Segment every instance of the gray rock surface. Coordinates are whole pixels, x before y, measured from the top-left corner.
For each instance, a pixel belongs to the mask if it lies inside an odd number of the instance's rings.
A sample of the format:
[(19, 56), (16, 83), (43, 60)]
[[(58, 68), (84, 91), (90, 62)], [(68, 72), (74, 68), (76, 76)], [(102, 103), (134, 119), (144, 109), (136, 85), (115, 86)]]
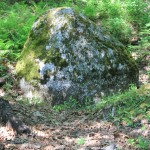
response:
[(99, 150), (117, 150), (117, 146), (115, 144), (111, 144), (111, 145), (105, 147)]
[(16, 69), (21, 78), (20, 82), (20, 86), (26, 97), (31, 98), (35, 97), (43, 99), (50, 100), (54, 104), (58, 104), (70, 99), (71, 97), (82, 102), (87, 98), (89, 99), (96, 100), (103, 96), (111, 94), (128, 88), (130, 84), (138, 85), (138, 69), (136, 63), (126, 51), (123, 45), (113, 37), (104, 33), (103, 29), (90, 20), (82, 14), (73, 10), (72, 8), (60, 7), (62, 8), (57, 8), (51, 9), (37, 19), (33, 25), (32, 29), (22, 51), (21, 57), (17, 64)]

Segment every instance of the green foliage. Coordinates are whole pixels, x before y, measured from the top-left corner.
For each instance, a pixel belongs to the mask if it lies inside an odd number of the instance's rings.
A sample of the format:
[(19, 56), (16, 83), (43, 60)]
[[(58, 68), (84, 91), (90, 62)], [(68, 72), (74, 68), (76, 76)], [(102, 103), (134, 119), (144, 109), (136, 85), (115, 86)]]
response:
[[(132, 25), (135, 29), (136, 26), (139, 29), (143, 28), (146, 23), (149, 23), (150, 19), (149, 18), (149, 9), (147, 8), (148, 4), (143, 0), (127, 0), (123, 1), (119, 0), (115, 1), (111, 0), (112, 1), (106, 0), (72, 0), (62, 1), (64, 0), (58, 1), (48, 1), (46, 0), (42, 1), (37, 1), (21, 0), (13, 1), (13, 5), (9, 5), (11, 1), (7, 1), (3, 0), (0, 4), (0, 33), (1, 31), (0, 38), (0, 49), (5, 50), (16, 50), (11, 53), (12, 55), (22, 48), (27, 38), (27, 36), (35, 19), (42, 13), (47, 10), (53, 7), (64, 6), (69, 6), (73, 7), (78, 10), (82, 11), (82, 12), (93, 20), (99, 22), (112, 34), (126, 44), (131, 36), (131, 30), (133, 30)], [(25, 5), (28, 1), (30, 5)], [(36, 4), (35, 2), (40, 2)]]
[(150, 10), (148, 8), (148, 1), (147, 3), (143, 0), (127, 0), (127, 7), (129, 20), (130, 20), (132, 24), (139, 28), (143, 27), (144, 25), (150, 21), (149, 16)]
[(116, 1), (112, 0), (83, 0), (81, 1), (81, 5), (78, 6), (83, 12), (93, 20), (99, 20), (98, 22), (104, 26), (108, 31), (109, 32), (116, 37), (121, 41), (124, 43), (129, 43), (129, 38), (131, 37), (132, 33), (131, 31), (137, 30), (141, 29), (144, 25), (150, 21), (149, 14), (150, 16), (150, 12), (148, 8), (148, 2), (146, 2), (143, 0), (127, 0), (123, 1), (119, 0)]
[(140, 45), (142, 49), (148, 49), (150, 46), (150, 22), (148, 23), (144, 26), (139, 34), (139, 35), (141, 38)]
[(37, 7), (34, 2), (33, 5), (29, 6), (28, 6), (23, 3), (15, 3), (14, 5), (10, 5), (10, 6), (3, 2), (1, 3), (0, 4), (0, 33), (1, 31), (0, 38), (0, 49), (4, 51), (3, 54), (5, 53), (5, 56), (9, 56), (13, 59), (14, 59), (18, 58), (20, 51), (20, 49), (22, 49), (25, 42), (27, 38), (29, 32), (33, 23), (39, 14), (40, 14), (45, 11), (41, 8), (45, 7), (42, 5), (40, 5)]
[(84, 145), (85, 141), (86, 140), (82, 137), (77, 139), (77, 144), (80, 145)]
[[(89, 0), (87, 1), (86, 2), (84, 6), (83, 4), (84, 9), (83, 10), (84, 14), (85, 14), (91, 18), (92, 20), (93, 16), (95, 18), (97, 14), (96, 15), (97, 11), (96, 8), (95, 10), (97, 3), (97, 1)], [(80, 7), (80, 6), (79, 5), (79, 7)]]
[[(143, 67), (142, 64), (144, 64), (144, 66), (150, 66), (150, 50), (149, 52), (150, 46), (150, 20), (149, 23), (145, 24), (145, 25), (142, 29), (141, 27), (141, 31), (136, 35), (134, 36), (140, 37), (139, 42), (138, 40), (138, 45), (134, 46), (130, 45), (129, 44), (128, 49), (131, 53), (132, 52), (136, 53), (138, 56), (136, 60), (136, 62), (137, 62), (139, 66)], [(147, 76), (148, 74), (150, 78), (150, 70), (145, 70), (146, 73), (147, 71)]]
[(10, 91), (8, 90), (12, 89), (13, 86), (12, 83), (8, 82), (10, 83), (6, 83), (3, 87), (3, 89), (6, 91)]
[(0, 77), (3, 77), (7, 75), (7, 70), (8, 68), (3, 64), (3, 60), (4, 59), (0, 58)]
[[(114, 107), (115, 109), (115, 114), (113, 117), (110, 113), (110, 119), (114, 119), (113, 120), (115, 124), (120, 124), (120, 123), (126, 126), (136, 126), (141, 118), (142, 117), (148, 119), (149, 119), (149, 115), (148, 111), (150, 108), (149, 100), (150, 98), (150, 92), (147, 92), (146, 88), (144, 87), (137, 90), (136, 87), (132, 86), (131, 87), (128, 91), (121, 93), (116, 94), (112, 96), (106, 97), (103, 98), (97, 105), (97, 109), (99, 110), (103, 109), (102, 110), (109, 106)], [(111, 112), (106, 112), (109, 113)], [(139, 109), (140, 108), (142, 109)]]
[(140, 136), (139, 136), (137, 140), (137, 147), (140, 149), (146, 150), (149, 149), (150, 143), (150, 141)]
[[(1, 46), (0, 44), (1, 49), (20, 49), (24, 43), (27, 37), (28, 32), (31, 27), (31, 24), (34, 23), (30, 21), (33, 19), (31, 15), (31, 18), (28, 18), (29, 14), (29, 10), (25, 5), (16, 3), (12, 7), (5, 10), (5, 14), (1, 15), (0, 18), (0, 27), (1, 37), (0, 35)], [(30, 27), (29, 25), (30, 23)]]
[(148, 150), (150, 145), (150, 141), (147, 139), (141, 136), (140, 136), (136, 139), (129, 139), (128, 142), (129, 144), (139, 149), (146, 150)]
[(131, 31), (129, 22), (128, 24), (127, 21), (121, 18), (116, 18), (118, 17), (110, 19), (109, 18), (109, 22), (104, 22), (104, 26), (105, 24), (109, 27), (107, 27), (112, 35), (119, 39), (122, 43), (128, 43), (131, 36)]
[(141, 51), (141, 50), (145, 53), (149, 52), (146, 50), (149, 49), (150, 45), (150, 20), (149, 23), (145, 24), (141, 29), (141, 31), (137, 34), (134, 36), (140, 37), (139, 44), (137, 46), (133, 46), (129, 45), (128, 48), (129, 50), (133, 52), (134, 51)]
[(81, 106), (78, 101), (72, 98), (71, 97), (69, 101), (65, 101), (63, 104), (57, 105), (56, 105), (52, 108), (57, 111), (67, 110), (74, 109), (82, 107)]
[(0, 78), (3, 77), (4, 77), (8, 76), (8, 72), (7, 59), (6, 59), (2, 57), (1, 56), (1, 50), (0, 53)]
[(52, 108), (56, 111), (70, 110), (85, 109), (91, 109), (92, 105), (91, 106), (91, 101), (87, 99), (86, 99), (83, 104), (82, 102), (75, 100), (77, 99), (75, 99), (71, 97), (70, 97), (69, 101), (66, 101), (62, 104), (56, 105)]
[(32, 98), (32, 100), (27, 98), (26, 99), (21, 97), (18, 99), (17, 98), (17, 102), (21, 104), (27, 103), (25, 104), (29, 105), (32, 105), (36, 106), (44, 104), (42, 103), (44, 102), (40, 99), (36, 98)]

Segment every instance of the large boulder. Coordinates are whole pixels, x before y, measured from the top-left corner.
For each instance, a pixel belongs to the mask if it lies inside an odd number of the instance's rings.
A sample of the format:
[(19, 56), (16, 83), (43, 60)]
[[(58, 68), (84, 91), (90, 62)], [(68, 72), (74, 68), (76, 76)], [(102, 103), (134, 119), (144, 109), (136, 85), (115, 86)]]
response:
[(132, 84), (138, 85), (138, 69), (136, 64), (124, 47), (118, 40), (104, 33), (101, 27), (97, 25), (86, 17), (80, 13), (75, 11), (71, 8), (62, 7), (51, 9), (37, 19), (33, 25), (32, 29), (22, 51), (20, 60), (18, 62), (16, 68), (17, 72), (20, 76), (20, 86), (26, 97), (32, 98), (35, 97), (48, 100), (51, 100), (52, 104), (59, 104), (71, 98), (78, 99), (81, 103), (86, 99), (93, 99), (112, 94), (121, 90), (127, 89)]

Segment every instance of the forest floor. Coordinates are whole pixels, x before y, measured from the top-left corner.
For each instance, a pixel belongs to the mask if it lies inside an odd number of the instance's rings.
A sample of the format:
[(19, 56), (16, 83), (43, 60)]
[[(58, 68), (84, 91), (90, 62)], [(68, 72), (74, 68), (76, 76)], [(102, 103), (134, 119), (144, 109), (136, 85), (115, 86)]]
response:
[(31, 129), (35, 134), (35, 136), (28, 136), (24, 135), (20, 136), (15, 136), (13, 131), (12, 131), (6, 127), (1, 127), (0, 132), (0, 142), (4, 144), (6, 149), (33, 150), (33, 149), (52, 150), (100, 150), (100, 148), (107, 146), (113, 143), (121, 150), (132, 150), (137, 149), (128, 143), (128, 139), (137, 137), (139, 135), (143, 135), (150, 139), (150, 135), (148, 135), (150, 129), (150, 125), (147, 124), (147, 120), (140, 120), (147, 125), (143, 131), (140, 126), (138, 129), (120, 126), (117, 127), (110, 122), (102, 120), (100, 120), (98, 116), (94, 116), (90, 119), (89, 115), (82, 111), (78, 112), (60, 112), (62, 113), (51, 112), (47, 106), (47, 105), (41, 107), (30, 107), (22, 105), (14, 105), (14, 110), (21, 110), (19, 115), (25, 123), (30, 125)]
[[(1, 144), (5, 145), (5, 149), (20, 150), (35, 150), (39, 149), (44, 150), (99, 150), (103, 147), (108, 146), (112, 144), (116, 145), (118, 149), (123, 150), (140, 150), (140, 148), (134, 147), (133, 142), (129, 142), (130, 139), (135, 138), (139, 136), (143, 136), (150, 140), (150, 125), (148, 121), (142, 118), (139, 126), (134, 128), (121, 125), (121, 124), (116, 126), (114, 123), (106, 120), (103, 120), (99, 117), (101, 116), (100, 112), (93, 113), (83, 110), (67, 110), (59, 112), (55, 111), (51, 109), (47, 102), (44, 102), (38, 105), (30, 104), (30, 102), (25, 102), (20, 100), (21, 96), (17, 97), (18, 91), (12, 90), (6, 92), (5, 92), (7, 99), (12, 105), (15, 114), (19, 118), (29, 126), (34, 134), (29, 136), (25, 135), (20, 135), (16, 136), (14, 131), (9, 128), (4, 126), (0, 127), (0, 150), (1, 148)], [(150, 55), (143, 58), (139, 67), (140, 69), (140, 80), (141, 84), (150, 83), (149, 77), (146, 73), (150, 68), (145, 61), (150, 61)], [(138, 55), (134, 53), (134, 57), (138, 57)], [(144, 129), (140, 127), (144, 124)]]

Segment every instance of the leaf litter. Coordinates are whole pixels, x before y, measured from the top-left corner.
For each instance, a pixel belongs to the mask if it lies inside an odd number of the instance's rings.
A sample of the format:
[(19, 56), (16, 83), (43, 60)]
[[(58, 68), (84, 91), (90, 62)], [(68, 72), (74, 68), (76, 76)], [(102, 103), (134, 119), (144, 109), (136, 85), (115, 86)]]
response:
[[(18, 117), (23, 119), (26, 124), (30, 126), (31, 130), (34, 134), (34, 136), (30, 136), (24, 135), (18, 136), (12, 131), (11, 131), (5, 127), (0, 127), (0, 143), (5, 144), (5, 149), (22, 150), (26, 149), (29, 150), (34, 150), (38, 149), (45, 150), (99, 150), (103, 147), (110, 145), (114, 142), (117, 146), (117, 147), (123, 150), (138, 149), (131, 145), (127, 142), (130, 137), (134, 137), (135, 132), (137, 135), (137, 129), (139, 134), (144, 132), (139, 129), (113, 125), (115, 124), (106, 120), (102, 120), (98, 117), (102, 114), (97, 114), (91, 118), (88, 113), (82, 110), (78, 110), (57, 112), (49, 108), (47, 103), (37, 106), (35, 105), (31, 106), (24, 103), (23, 104), (17, 103), (13, 103), (13, 107), (17, 116)], [(147, 124), (144, 131), (150, 131), (150, 126), (146, 121), (143, 123)], [(148, 136), (148, 133), (144, 133), (145, 136)], [(88, 118), (89, 115), (89, 120)]]

